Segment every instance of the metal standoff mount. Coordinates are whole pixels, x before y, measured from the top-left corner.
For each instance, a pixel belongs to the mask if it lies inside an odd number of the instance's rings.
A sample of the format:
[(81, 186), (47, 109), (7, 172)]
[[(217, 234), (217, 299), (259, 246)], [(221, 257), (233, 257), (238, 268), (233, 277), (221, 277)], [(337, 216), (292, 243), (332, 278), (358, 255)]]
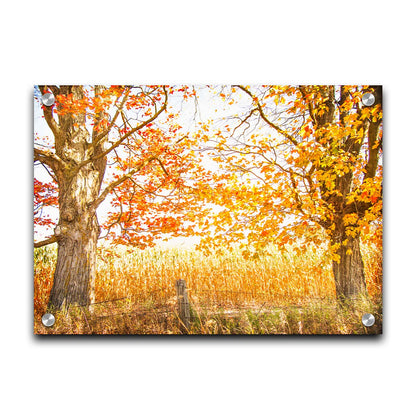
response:
[(375, 102), (375, 96), (371, 93), (365, 93), (362, 97), (362, 102), (364, 106), (372, 106)]
[(55, 318), (54, 315), (50, 313), (47, 313), (42, 316), (42, 322), (45, 327), (49, 327), (53, 326), (55, 322)]
[(362, 316), (362, 321), (363, 325), (367, 327), (371, 327), (375, 322), (375, 317), (371, 313), (367, 313)]
[(42, 95), (41, 100), (43, 105), (48, 106), (52, 106), (55, 102), (55, 98), (53, 94), (51, 93), (46, 93)]

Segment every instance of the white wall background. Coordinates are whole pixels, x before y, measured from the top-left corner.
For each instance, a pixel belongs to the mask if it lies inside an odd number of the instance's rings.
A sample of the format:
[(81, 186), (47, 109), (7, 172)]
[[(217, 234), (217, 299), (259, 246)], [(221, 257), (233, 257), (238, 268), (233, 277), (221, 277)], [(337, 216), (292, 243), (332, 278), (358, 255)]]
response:
[[(124, 415), (129, 414), (152, 415), (330, 415), (409, 414), (414, 410), (415, 335), (414, 310), (416, 290), (414, 193), (415, 165), (415, 33), (414, 15), (407, 1), (351, 1), (339, 3), (331, 1), (173, 1), (143, 2), (111, 1), (91, 2), (74, 0), (70, 2), (47, 1), (10, 3), (2, 8), (1, 39), (1, 219), (2, 223), (1, 254), (1, 413), (24, 415)], [(283, 338), (181, 339), (120, 337), (102, 338), (37, 338), (32, 335), (32, 86), (36, 83), (177, 83), (371, 83), (384, 85), (385, 213), (385, 298), (384, 335), (376, 338)]]

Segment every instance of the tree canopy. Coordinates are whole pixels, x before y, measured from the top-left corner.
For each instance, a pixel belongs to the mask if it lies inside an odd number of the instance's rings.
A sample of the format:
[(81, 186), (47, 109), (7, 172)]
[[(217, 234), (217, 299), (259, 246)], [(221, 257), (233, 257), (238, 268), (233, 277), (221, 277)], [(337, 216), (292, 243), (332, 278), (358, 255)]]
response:
[[(332, 260), (338, 296), (354, 296), (366, 289), (359, 240), (369, 239), (381, 245), (382, 191), (382, 92), (380, 86), (220, 86), (206, 87), (149, 85), (145, 86), (39, 86), (40, 93), (52, 92), (57, 100), (54, 106), (41, 106), (44, 118), (54, 138), (35, 135), (34, 162), (44, 167), (52, 180), (43, 182), (35, 177), (35, 226), (55, 226), (53, 234), (34, 246), (57, 242), (60, 250), (55, 280), (63, 273), (73, 272), (74, 267), (86, 269), (84, 294), (76, 299), (87, 302), (85, 292), (93, 292), (94, 255), (98, 238), (109, 238), (116, 243), (134, 245), (142, 248), (155, 244), (156, 239), (195, 235), (202, 237), (201, 247), (208, 249), (238, 243), (248, 255), (266, 250), (269, 243), (284, 248), (286, 244), (296, 243), (296, 249), (301, 250), (308, 245), (326, 243)], [(88, 247), (89, 256), (76, 265), (67, 263), (68, 247), (80, 253)], [(48, 207), (59, 205), (59, 219), (56, 225), (45, 213)], [(60, 300), (51, 302), (60, 307), (69, 291), (65, 285), (58, 290)], [(96, 211), (105, 200), (105, 219), (98, 224)], [(373, 94), (375, 102), (367, 107), (362, 100), (364, 92)], [(208, 117), (197, 116), (211, 106)]]

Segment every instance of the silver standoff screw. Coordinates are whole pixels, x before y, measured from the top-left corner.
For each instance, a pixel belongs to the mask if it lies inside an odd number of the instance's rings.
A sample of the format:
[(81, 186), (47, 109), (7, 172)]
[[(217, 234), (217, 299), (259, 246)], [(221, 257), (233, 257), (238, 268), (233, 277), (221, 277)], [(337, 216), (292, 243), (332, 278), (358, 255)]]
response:
[(42, 95), (41, 99), (42, 103), (46, 106), (52, 106), (55, 102), (55, 98), (53, 94), (51, 93), (46, 93)]
[(371, 313), (367, 313), (362, 316), (362, 321), (363, 325), (367, 327), (371, 327), (375, 322), (375, 317)]
[(364, 106), (372, 106), (375, 102), (375, 96), (371, 93), (365, 93), (362, 97), (362, 102)]
[(42, 322), (45, 327), (50, 327), (55, 323), (55, 319), (54, 315), (50, 313), (47, 313), (42, 316)]

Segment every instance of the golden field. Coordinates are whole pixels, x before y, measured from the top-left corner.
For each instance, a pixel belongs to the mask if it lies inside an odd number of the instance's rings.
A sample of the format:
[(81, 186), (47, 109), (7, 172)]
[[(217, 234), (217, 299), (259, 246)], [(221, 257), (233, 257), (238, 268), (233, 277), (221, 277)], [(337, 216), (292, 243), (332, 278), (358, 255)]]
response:
[[(369, 297), (357, 300), (349, 304), (337, 304), (335, 297), (335, 291), (330, 262), (322, 249), (311, 249), (301, 254), (292, 249), (281, 251), (272, 248), (269, 253), (254, 259), (246, 259), (239, 250), (230, 250), (221, 255), (216, 254), (206, 255), (194, 249), (158, 248), (135, 250), (119, 246), (98, 249), (97, 274), (95, 285), (95, 304), (88, 308), (74, 307), (66, 313), (57, 313), (55, 326), (46, 329), (41, 322), (41, 316), (45, 313), (52, 284), (54, 266), (56, 258), (56, 247), (48, 246), (34, 250), (34, 318), (35, 334), (181, 334), (181, 328), (177, 314), (175, 281), (182, 278), (186, 281), (191, 307), (191, 325), (187, 332), (194, 334), (381, 334), (382, 322), (381, 288), (382, 284), (382, 252), (374, 246), (362, 246)], [(363, 327), (361, 318), (364, 313), (372, 313), (376, 318), (376, 324), (370, 328)]]

